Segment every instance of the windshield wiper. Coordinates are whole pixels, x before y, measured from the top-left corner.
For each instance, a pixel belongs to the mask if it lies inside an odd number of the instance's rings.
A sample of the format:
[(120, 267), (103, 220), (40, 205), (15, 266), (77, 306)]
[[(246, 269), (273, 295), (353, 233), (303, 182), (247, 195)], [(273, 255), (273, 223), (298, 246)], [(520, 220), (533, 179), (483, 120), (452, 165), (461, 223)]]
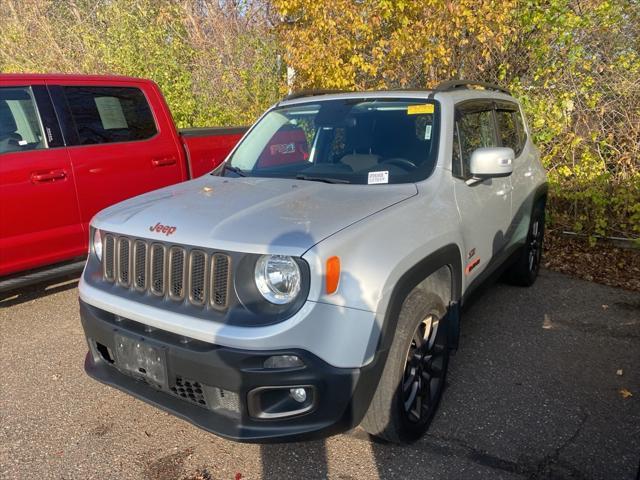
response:
[(347, 184), (351, 183), (349, 180), (326, 177), (316, 176), (310, 176), (303, 174), (298, 174), (295, 178), (299, 180), (316, 181), (334, 184)]
[(223, 171), (229, 171), (238, 175), (242, 177), (246, 177), (247, 175), (244, 170), (241, 169), (237, 167), (235, 167), (227, 163), (225, 163)]

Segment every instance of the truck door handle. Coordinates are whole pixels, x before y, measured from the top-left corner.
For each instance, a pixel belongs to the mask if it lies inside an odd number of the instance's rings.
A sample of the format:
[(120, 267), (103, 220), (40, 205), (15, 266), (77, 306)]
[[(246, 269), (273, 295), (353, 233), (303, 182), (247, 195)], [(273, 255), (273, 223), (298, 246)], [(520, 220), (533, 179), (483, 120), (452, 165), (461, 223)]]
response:
[(158, 167), (174, 165), (176, 164), (177, 160), (175, 157), (166, 157), (162, 158), (156, 158), (152, 160), (152, 164), (154, 167)]
[(63, 180), (67, 177), (66, 171), (62, 170), (54, 170), (49, 172), (43, 173), (35, 173), (35, 172), (31, 174), (31, 181), (34, 183), (46, 183)]

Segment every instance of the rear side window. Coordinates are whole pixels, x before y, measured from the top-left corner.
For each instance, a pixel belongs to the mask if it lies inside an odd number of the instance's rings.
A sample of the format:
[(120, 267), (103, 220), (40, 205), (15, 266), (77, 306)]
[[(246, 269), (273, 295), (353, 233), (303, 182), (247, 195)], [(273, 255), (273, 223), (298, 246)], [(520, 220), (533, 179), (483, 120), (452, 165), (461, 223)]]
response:
[(40, 120), (37, 111), (31, 87), (1, 87), (0, 92), (0, 154), (4, 153), (25, 151), (29, 150), (42, 149), (47, 147)]
[(519, 143), (519, 148), (516, 152), (517, 154), (521, 153), (524, 148), (526, 144), (527, 139), (527, 135), (524, 124), (523, 117), (519, 110), (514, 112), (514, 120), (518, 131)]
[(516, 104), (507, 102), (498, 102), (496, 112), (497, 123), (502, 146), (508, 147), (512, 148), (518, 157), (524, 148), (527, 139), (522, 116), (520, 112), (519, 108)]
[(454, 175), (463, 178), (468, 178), (470, 175), (470, 161), (471, 155), (476, 148), (487, 147), (496, 147), (496, 131), (493, 119), (493, 110), (491, 105), (487, 105), (486, 109), (478, 108), (469, 111), (461, 110), (457, 111), (454, 131), (453, 162), (452, 166)]
[(500, 136), (502, 146), (512, 148), (516, 154), (516, 155), (520, 153), (520, 143), (518, 131), (515, 119), (516, 112), (505, 110), (497, 110), (496, 115)]
[(64, 90), (81, 145), (136, 141), (151, 138), (156, 134), (157, 130), (151, 109), (142, 91), (136, 88), (128, 87), (101, 87), (65, 86)]

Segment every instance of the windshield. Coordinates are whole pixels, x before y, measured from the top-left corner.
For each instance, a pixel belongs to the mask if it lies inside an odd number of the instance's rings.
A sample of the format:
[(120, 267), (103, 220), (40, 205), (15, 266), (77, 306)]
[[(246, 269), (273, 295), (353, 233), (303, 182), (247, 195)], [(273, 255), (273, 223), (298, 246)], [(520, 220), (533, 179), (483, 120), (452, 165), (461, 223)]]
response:
[(438, 110), (436, 101), (418, 100), (361, 98), (332, 100), (278, 107), (269, 112), (255, 125), (230, 158), (222, 174), (292, 178), (342, 183), (372, 184), (413, 182), (424, 179), (432, 173), (437, 158)]

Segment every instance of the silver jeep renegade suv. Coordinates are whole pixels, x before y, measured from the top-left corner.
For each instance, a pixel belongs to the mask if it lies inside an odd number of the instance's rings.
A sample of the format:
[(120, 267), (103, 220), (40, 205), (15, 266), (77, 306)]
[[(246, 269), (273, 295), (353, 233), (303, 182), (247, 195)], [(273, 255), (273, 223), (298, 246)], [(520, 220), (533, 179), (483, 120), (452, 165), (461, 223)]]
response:
[(91, 250), (79, 287), (81, 317), (89, 347), (84, 366), (89, 375), (226, 438), (251, 442), (285, 441), (326, 436), (361, 425), (369, 433), (397, 443), (416, 439), (429, 427), (441, 397), (450, 354), (457, 346), (461, 308), (476, 285), (500, 272), (513, 283), (526, 286), (534, 283), (540, 263), (546, 193), (545, 174), (518, 101), (497, 86), (450, 81), (431, 91), (396, 91), (353, 93), (315, 92), (291, 95), (266, 112), (213, 174), (131, 199), (100, 212), (91, 223)]

